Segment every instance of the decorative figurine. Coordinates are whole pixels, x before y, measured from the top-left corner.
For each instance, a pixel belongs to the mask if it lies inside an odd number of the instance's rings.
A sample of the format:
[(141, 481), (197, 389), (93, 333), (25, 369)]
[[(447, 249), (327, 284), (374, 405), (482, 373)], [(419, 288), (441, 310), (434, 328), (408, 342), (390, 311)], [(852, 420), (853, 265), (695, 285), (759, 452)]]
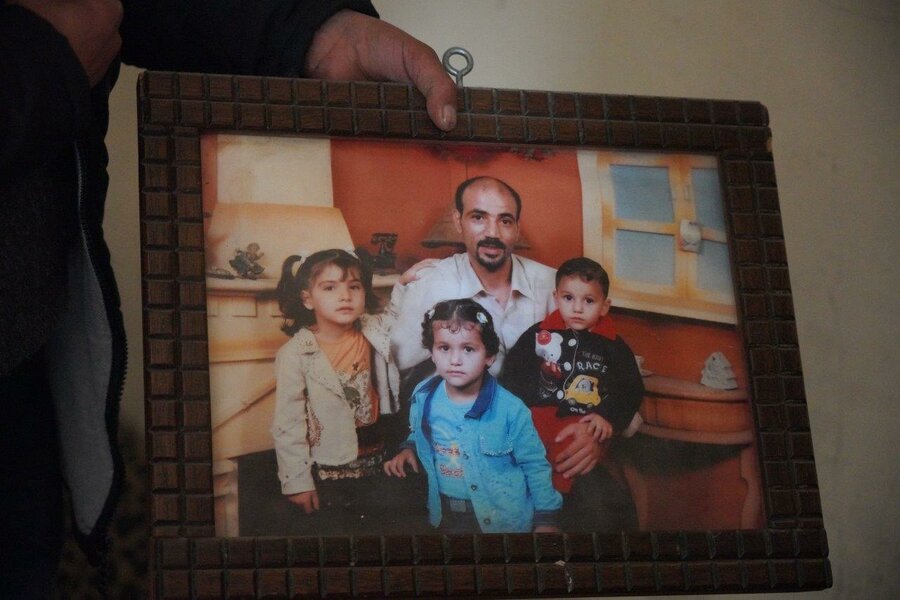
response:
[(706, 359), (704, 367), (702, 371), (701, 384), (710, 387), (723, 390), (730, 390), (738, 387), (735, 375), (731, 365), (723, 353), (719, 352), (714, 352)]
[(261, 275), (264, 270), (263, 266), (259, 265), (257, 261), (265, 254), (260, 251), (260, 246), (256, 243), (249, 243), (245, 250), (235, 249), (235, 257), (228, 262), (241, 278), (250, 279), (256, 279)]

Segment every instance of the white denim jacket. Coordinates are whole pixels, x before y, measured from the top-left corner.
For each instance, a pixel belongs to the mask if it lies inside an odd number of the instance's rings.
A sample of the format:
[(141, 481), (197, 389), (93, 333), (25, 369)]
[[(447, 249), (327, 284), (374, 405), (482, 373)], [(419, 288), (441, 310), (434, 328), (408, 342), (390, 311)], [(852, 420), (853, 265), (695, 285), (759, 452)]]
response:
[[(282, 492), (287, 495), (315, 490), (311, 467), (314, 463), (333, 466), (345, 464), (357, 458), (358, 442), (354, 414), (334, 369), (309, 329), (302, 327), (278, 352), (276, 358), (276, 403), (271, 431), (274, 440)], [(380, 415), (396, 414), (399, 410), (399, 374), (390, 354), (390, 318), (386, 315), (365, 315), (360, 318), (361, 331), (374, 350), (371, 367), (379, 399)]]

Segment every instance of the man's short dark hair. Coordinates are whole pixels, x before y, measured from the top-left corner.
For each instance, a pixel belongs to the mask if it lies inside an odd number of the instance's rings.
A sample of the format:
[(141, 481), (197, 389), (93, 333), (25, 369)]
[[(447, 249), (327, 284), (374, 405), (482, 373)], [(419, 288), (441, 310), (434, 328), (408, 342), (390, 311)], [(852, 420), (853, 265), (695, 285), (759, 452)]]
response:
[(584, 282), (598, 281), (602, 289), (604, 296), (608, 296), (610, 282), (608, 274), (605, 270), (598, 262), (586, 257), (578, 257), (567, 260), (561, 264), (556, 273), (556, 286), (558, 286), (563, 277), (576, 276), (580, 277)]
[(507, 190), (514, 199), (516, 206), (516, 220), (518, 221), (520, 216), (522, 207), (521, 202), (521, 197), (515, 189), (503, 180), (490, 176), (481, 175), (474, 177), (468, 179), (459, 184), (455, 194), (455, 204), (457, 212), (463, 214), (463, 195), (467, 188), (474, 183), (480, 181), (492, 181), (497, 183)]

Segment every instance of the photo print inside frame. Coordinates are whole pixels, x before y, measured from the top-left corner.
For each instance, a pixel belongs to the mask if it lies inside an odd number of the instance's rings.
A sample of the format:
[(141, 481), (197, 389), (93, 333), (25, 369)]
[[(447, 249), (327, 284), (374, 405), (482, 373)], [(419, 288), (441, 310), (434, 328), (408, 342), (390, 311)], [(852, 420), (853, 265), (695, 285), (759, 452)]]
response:
[[(459, 183), (480, 175), (500, 179), (516, 190), (522, 200), (515, 254), (556, 269), (566, 259), (585, 255), (601, 264), (609, 274), (611, 307), (606, 319), (630, 349), (644, 391), (631, 419), (604, 447), (603, 457), (591, 473), (574, 480), (596, 500), (577, 518), (566, 518), (563, 530), (589, 532), (760, 529), (765, 523), (748, 369), (738, 317), (719, 162), (715, 155), (579, 148), (246, 135), (208, 133), (201, 136), (214, 513), (217, 536), (386, 535), (428, 533), (428, 486), (423, 475), (389, 479), (381, 467), (408, 434), (409, 384), (397, 410), (356, 426), (361, 459), (351, 473), (313, 464), (314, 446), (327, 436), (316, 428), (338, 427), (311, 409), (288, 420), (303, 430), (293, 469), (308, 469), (317, 486), (319, 509), (310, 515), (284, 492), (275, 447), (277, 391), (276, 355), (288, 341), (277, 289), (285, 259), (328, 249), (354, 250), (373, 265), (372, 290), (385, 310), (402, 273), (425, 258), (444, 259), (466, 250), (454, 220), (454, 196)], [(562, 401), (577, 404), (616, 403), (615, 393), (604, 394), (604, 381), (564, 361), (565, 348), (554, 348), (552, 335), (542, 358), (559, 366)], [(403, 369), (404, 378), (413, 378), (418, 371)], [(422, 346), (415, 336), (402, 342)]]

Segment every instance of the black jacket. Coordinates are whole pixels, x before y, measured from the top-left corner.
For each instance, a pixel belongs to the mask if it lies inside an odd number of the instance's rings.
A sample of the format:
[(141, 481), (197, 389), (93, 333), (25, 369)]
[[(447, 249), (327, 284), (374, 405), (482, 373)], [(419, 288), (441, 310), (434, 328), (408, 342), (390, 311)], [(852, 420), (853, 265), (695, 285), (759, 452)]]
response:
[[(557, 417), (563, 417), (596, 413), (611, 423), (616, 433), (620, 433), (629, 426), (643, 399), (644, 387), (634, 355), (622, 338), (616, 335), (609, 321), (591, 331), (574, 331), (565, 327), (557, 310), (543, 321), (534, 325), (524, 332), (506, 357), (501, 382), (505, 387), (518, 396), (530, 407), (543, 406), (558, 406)], [(542, 333), (541, 344), (536, 337)]]
[[(116, 424), (126, 362), (126, 345), (119, 299), (102, 228), (107, 185), (105, 136), (108, 123), (108, 97), (119, 70), (116, 62), (103, 81), (91, 90), (85, 74), (67, 41), (53, 27), (26, 9), (0, 4), (0, 206), (5, 211), (0, 223), (0, 378), (43, 348), (48, 357), (62, 443), (64, 475), (72, 493), (75, 522), (83, 547), (95, 556), (102, 549), (121, 474), (121, 463), (116, 446)], [(346, 7), (377, 17), (370, 2), (362, 0), (124, 0), (121, 55), (124, 62), (149, 69), (264, 75), (299, 76), (315, 30), (337, 11)]]

